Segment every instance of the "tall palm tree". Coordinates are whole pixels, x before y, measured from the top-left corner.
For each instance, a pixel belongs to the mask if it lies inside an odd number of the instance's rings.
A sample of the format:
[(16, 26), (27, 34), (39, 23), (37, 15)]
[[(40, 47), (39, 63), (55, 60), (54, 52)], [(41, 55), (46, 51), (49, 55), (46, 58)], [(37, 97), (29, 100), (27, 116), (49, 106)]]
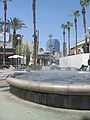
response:
[(67, 27), (67, 25), (66, 24), (62, 24), (61, 27), (63, 30), (63, 55), (65, 58), (66, 55), (66, 51), (67, 53), (66, 49), (66, 45), (65, 34), (65, 30)]
[(34, 29), (34, 51), (33, 55), (34, 63), (34, 69), (36, 69), (37, 59), (37, 41), (36, 28), (36, 0), (32, 0), (32, 4), (33, 18), (33, 23), (34, 27), (33, 25)]
[(74, 24), (69, 21), (67, 21), (67, 25), (68, 35), (68, 55), (70, 55), (70, 29), (73, 25)]
[(13, 1), (11, 0), (0, 0), (1, 1), (3, 1), (4, 5), (4, 43), (3, 56), (3, 66), (5, 66), (5, 54), (6, 42), (6, 18), (7, 12), (6, 14), (7, 10), (7, 1)]
[(84, 27), (84, 32), (86, 35), (86, 19), (85, 12), (86, 14), (85, 8), (86, 4), (86, 0), (80, 0), (80, 4), (82, 8), (83, 21)]
[(75, 27), (76, 39), (76, 55), (77, 53), (77, 17), (81, 16), (80, 15), (79, 10), (77, 10), (73, 12), (74, 20)]
[[(86, 14), (85, 8), (90, 2), (90, 0), (80, 0), (80, 4), (82, 8), (83, 21), (84, 29), (84, 33), (86, 36), (86, 19), (85, 12)], [(86, 48), (87, 44), (87, 38), (85, 36), (85, 53), (87, 53), (87, 46)]]
[(11, 27), (13, 30), (13, 46), (15, 49), (15, 42), (16, 38), (15, 40), (17, 30), (19, 29), (26, 28), (25, 23), (21, 20), (18, 18), (14, 17), (13, 20), (11, 17), (10, 20)]

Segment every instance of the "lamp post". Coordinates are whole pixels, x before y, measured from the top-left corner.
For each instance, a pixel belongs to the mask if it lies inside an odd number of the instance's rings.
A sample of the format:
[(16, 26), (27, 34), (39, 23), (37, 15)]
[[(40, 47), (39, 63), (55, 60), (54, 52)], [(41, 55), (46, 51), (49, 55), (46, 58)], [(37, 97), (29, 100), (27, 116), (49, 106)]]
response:
[(52, 48), (51, 41), (52, 35), (50, 35), (52, 34), (48, 35), (50, 42), (49, 44), (50, 48), (50, 66), (51, 64), (51, 46)]
[[(19, 47), (20, 43), (19, 45), (21, 38), (22, 37), (17, 37), (18, 43), (18, 54), (19, 56)], [(17, 68), (19, 67), (19, 58), (18, 56), (18, 61)]]

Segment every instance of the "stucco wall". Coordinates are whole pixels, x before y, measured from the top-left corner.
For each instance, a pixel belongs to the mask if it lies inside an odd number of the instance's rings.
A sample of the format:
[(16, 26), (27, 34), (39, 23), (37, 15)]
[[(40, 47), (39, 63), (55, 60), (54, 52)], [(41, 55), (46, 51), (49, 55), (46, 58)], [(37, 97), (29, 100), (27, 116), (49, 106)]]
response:
[(87, 54), (80, 54), (71, 56), (63, 57), (59, 59), (59, 63), (60, 67), (71, 67), (80, 68), (82, 64), (87, 65), (88, 65), (89, 53), (85, 53)]

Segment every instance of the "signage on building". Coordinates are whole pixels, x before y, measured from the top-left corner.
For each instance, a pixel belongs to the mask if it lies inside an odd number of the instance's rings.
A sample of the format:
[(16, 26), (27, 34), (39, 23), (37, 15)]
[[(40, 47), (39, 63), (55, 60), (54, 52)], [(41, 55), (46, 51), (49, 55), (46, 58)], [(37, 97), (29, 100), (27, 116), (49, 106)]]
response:
[[(4, 42), (4, 22), (0, 22), (0, 42)], [(10, 42), (10, 23), (6, 23), (6, 43)]]

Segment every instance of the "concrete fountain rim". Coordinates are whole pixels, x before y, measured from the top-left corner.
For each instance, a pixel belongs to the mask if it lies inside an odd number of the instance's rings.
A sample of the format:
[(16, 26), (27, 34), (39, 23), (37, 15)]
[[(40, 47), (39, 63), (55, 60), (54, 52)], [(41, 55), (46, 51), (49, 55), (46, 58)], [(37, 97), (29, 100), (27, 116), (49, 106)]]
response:
[(61, 94), (70, 95), (90, 95), (90, 84), (84, 84), (86, 85), (80, 84), (66, 84), (68, 85), (64, 84), (66, 85), (63, 84), (49, 83), (44, 82), (36, 81), (31, 80), (27, 81), (23, 79), (19, 79), (11, 77), (8, 77), (7, 80), (8, 84), (12, 86), (17, 87), (22, 89), (35, 91), (49, 93)]

